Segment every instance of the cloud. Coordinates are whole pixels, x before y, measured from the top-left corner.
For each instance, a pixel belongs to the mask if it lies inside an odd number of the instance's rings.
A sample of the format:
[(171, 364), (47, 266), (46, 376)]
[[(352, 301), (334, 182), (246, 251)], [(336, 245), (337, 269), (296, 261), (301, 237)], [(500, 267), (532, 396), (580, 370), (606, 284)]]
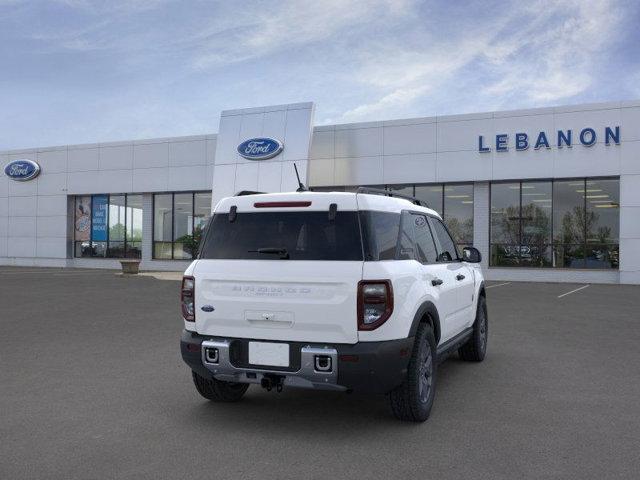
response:
[(356, 74), (369, 87), (384, 92), (381, 97), (348, 110), (340, 116), (340, 121), (356, 121), (378, 115), (394, 116), (401, 113), (403, 108), (427, 94), (434, 92), (471, 61), (482, 51), (485, 41), (478, 39), (470, 41), (464, 39), (457, 42), (443, 42), (418, 52), (399, 51), (391, 47), (377, 49), (378, 60), (370, 59)]
[(637, 22), (639, 6), (631, 0), (616, 2), (604, 0), (531, 1), (487, 0), (481, 3), (434, 0), (250, 0), (244, 2), (195, 0), (186, 4), (176, 0), (105, 1), (59, 0), (25, 2), (0, 0), (0, 61), (9, 66), (2, 74), (0, 96), (5, 112), (0, 122), (4, 143), (0, 148), (209, 132), (214, 131), (219, 111), (226, 108), (316, 100), (319, 123), (338, 123), (535, 106), (640, 97)]
[(215, 22), (196, 33), (192, 41), (199, 49), (193, 59), (193, 65), (199, 69), (206, 69), (262, 57), (279, 51), (335, 38), (340, 32), (359, 26), (369, 25), (380, 19), (400, 18), (408, 12), (413, 2), (409, 0), (354, 0), (347, 2), (343, 0), (326, 0), (301, 3), (295, 0), (279, 1), (270, 9), (247, 9), (246, 14), (233, 17), (233, 23)]
[[(468, 19), (455, 34), (443, 38), (427, 37), (420, 48), (406, 49), (404, 37), (381, 48), (374, 48), (370, 57), (353, 75), (372, 91), (366, 101), (347, 110), (339, 117), (338, 121), (355, 121), (371, 119), (373, 115), (402, 115), (408, 105), (433, 96), (440, 96), (455, 89), (456, 85), (469, 84), (477, 86), (476, 101), (478, 105), (513, 105), (513, 97), (526, 104), (543, 105), (569, 100), (588, 90), (593, 83), (598, 55), (616, 40), (622, 17), (611, 1), (572, 1), (564, 2), (538, 1), (531, 4), (518, 3), (516, 8), (503, 8), (499, 17)], [(467, 108), (473, 109), (474, 105), (467, 104)]]
[(427, 85), (422, 87), (408, 88), (401, 88), (397, 89), (378, 100), (372, 103), (363, 104), (345, 112), (340, 119), (342, 121), (349, 121), (353, 119), (370, 118), (376, 115), (389, 112), (399, 107), (407, 105), (418, 98), (430, 89)]
[[(498, 51), (506, 45), (511, 45), (511, 51), (504, 55), (498, 56), (486, 55), (502, 78), (485, 87), (484, 94), (506, 96), (522, 91), (528, 99), (535, 103), (547, 103), (561, 101), (582, 93), (590, 87), (593, 81), (593, 67), (599, 53), (616, 38), (615, 31), (622, 18), (609, 1), (584, 2), (566, 2), (561, 6), (539, 1), (526, 11), (529, 15), (539, 12), (534, 22), (526, 25), (514, 36), (498, 41)], [(572, 12), (568, 16), (565, 12)]]

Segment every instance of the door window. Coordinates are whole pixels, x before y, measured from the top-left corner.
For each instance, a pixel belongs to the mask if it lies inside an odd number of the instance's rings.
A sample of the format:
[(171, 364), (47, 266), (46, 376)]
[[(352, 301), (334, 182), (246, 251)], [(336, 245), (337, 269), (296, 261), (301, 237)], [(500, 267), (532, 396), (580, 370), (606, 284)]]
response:
[(437, 261), (444, 262), (454, 261), (459, 259), (455, 244), (452, 239), (447, 230), (440, 220), (432, 217), (432, 222), (435, 235), (440, 245)]

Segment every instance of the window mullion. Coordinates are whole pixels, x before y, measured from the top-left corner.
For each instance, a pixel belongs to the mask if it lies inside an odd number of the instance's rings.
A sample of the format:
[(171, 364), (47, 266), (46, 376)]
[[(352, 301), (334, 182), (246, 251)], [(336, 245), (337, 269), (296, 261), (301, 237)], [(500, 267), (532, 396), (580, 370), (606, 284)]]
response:
[(522, 208), (522, 189), (523, 183), (521, 180), (519, 183), (519, 220), (518, 253), (518, 266), (522, 265), (521, 264), (522, 242), (523, 244), (522, 237), (522, 223), (523, 219)]
[(93, 247), (93, 195), (91, 195), (90, 198), (90, 210), (89, 214), (90, 220), (90, 236), (89, 234), (90, 257), (94, 257), (93, 252), (94, 252)]
[(127, 209), (128, 199), (128, 194), (125, 194), (124, 203), (124, 241), (123, 250), (124, 258), (127, 258), (127, 221), (128, 213)]
[(587, 243), (587, 223), (588, 219), (587, 208), (587, 179), (585, 178), (583, 179), (584, 185), (583, 190), (584, 212), (583, 216), (584, 230), (583, 235), (584, 233), (583, 242), (583, 268), (586, 268)]
[(555, 200), (554, 202), (555, 194), (555, 181), (551, 180), (551, 236), (550, 241), (551, 265), (552, 269), (556, 267), (555, 236), (554, 225), (555, 221), (554, 212), (554, 208)]
[(172, 193), (171, 196), (172, 200), (171, 221), (171, 260), (175, 259), (174, 255), (174, 251), (175, 245), (174, 247), (175, 235), (175, 193)]
[(111, 202), (110, 204), (111, 195), (109, 194), (107, 195), (106, 214), (105, 213), (106, 221), (106, 241), (105, 258), (109, 258), (110, 238), (110, 227), (109, 229), (110, 221), (110, 208)]
[[(195, 240), (195, 192), (192, 192), (192, 209), (191, 228), (192, 232), (191, 233), (192, 241), (192, 245), (194, 244)], [(194, 255), (192, 251), (192, 260), (194, 257)]]

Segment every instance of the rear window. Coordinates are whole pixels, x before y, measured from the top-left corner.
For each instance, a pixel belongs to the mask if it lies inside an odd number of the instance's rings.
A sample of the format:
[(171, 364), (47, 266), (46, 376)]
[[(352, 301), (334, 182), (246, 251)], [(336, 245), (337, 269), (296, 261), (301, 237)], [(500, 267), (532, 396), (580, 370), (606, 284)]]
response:
[(234, 222), (229, 222), (229, 214), (215, 214), (202, 247), (200, 259), (227, 259), (276, 260), (284, 257), (283, 252), (292, 260), (312, 260), (363, 261), (363, 255), (357, 211), (338, 211), (334, 220), (329, 221), (329, 211), (316, 211), (312, 212), (254, 212), (248, 213), (238, 212)]

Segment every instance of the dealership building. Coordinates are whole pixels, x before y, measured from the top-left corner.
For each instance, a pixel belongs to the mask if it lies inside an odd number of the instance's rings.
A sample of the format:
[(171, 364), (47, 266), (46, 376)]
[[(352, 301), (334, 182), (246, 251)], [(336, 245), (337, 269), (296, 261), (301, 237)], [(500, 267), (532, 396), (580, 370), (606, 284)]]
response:
[(318, 191), (349, 191), (363, 185), (416, 196), (441, 214), (459, 245), (475, 245), (483, 255), (482, 265), (487, 278), (497, 280), (621, 283), (640, 284), (640, 100), (609, 103), (315, 126), (313, 102), (223, 111), (217, 134), (0, 151), (0, 265), (119, 268), (119, 258), (140, 258), (142, 270), (183, 270), (196, 251), (203, 226), (217, 200), (244, 190), (271, 192), (296, 190), (295, 163), (305, 184)]

